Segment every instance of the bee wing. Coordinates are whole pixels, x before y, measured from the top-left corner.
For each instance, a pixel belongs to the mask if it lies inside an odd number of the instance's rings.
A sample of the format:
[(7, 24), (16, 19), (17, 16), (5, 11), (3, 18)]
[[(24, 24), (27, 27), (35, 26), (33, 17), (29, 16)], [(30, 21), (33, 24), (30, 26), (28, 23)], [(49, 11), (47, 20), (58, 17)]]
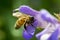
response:
[(18, 8), (14, 10), (13, 11), (13, 16), (18, 18), (22, 16), (22, 14), (23, 13), (19, 12), (19, 8)]
[(13, 16), (18, 18), (22, 16), (22, 13), (18, 12), (14, 13), (13, 12)]
[(19, 8), (18, 8), (14, 10), (13, 11), (13, 16), (19, 18), (22, 16), (26, 17), (29, 16), (29, 15), (21, 13), (20, 11), (19, 13)]

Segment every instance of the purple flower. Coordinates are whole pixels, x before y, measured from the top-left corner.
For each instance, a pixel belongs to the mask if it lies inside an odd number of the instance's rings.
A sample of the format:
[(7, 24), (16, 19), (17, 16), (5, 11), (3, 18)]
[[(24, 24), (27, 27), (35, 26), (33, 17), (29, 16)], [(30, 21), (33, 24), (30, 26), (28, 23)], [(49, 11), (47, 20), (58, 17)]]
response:
[[(59, 31), (60, 33), (59, 29), (60, 25), (55, 24), (57, 25), (52, 25), (50, 22), (45, 29), (41, 32), (36, 35), (37, 39), (39, 40), (54, 40), (55, 37), (56, 39), (55, 40), (59, 39), (58, 38), (58, 35), (60, 35)], [(45, 38), (45, 36), (46, 36), (46, 37)], [(45, 39), (43, 39), (43, 38), (44, 38)]]
[[(36, 19), (38, 23), (38, 26), (42, 28), (45, 28), (48, 23), (44, 20), (42, 19), (40, 11), (37, 11), (33, 9), (28, 6), (24, 5), (22, 5), (21, 7), (20, 5), (19, 11), (23, 13), (34, 17), (34, 19)], [(44, 24), (45, 24), (45, 25), (44, 26)]]
[(48, 21), (46, 22), (56, 23), (57, 21), (57, 19), (46, 10), (45, 9), (41, 9), (43, 10), (40, 10), (40, 14), (43, 20)]
[[(48, 12), (47, 10), (43, 9), (40, 11), (40, 15), (43, 20), (47, 22), (48, 22), (48, 23), (45, 29), (41, 32), (36, 35), (36, 37), (39, 39), (37, 40), (58, 40), (58, 38), (59, 40), (58, 35), (60, 36), (60, 24), (59, 24), (57, 19)], [(45, 38), (45, 36), (46, 36), (46, 37)], [(54, 39), (54, 38), (55, 38), (56, 39)]]
[[(28, 6), (23, 5), (23, 6), (20, 6), (19, 10), (20, 12), (29, 15), (35, 18), (34, 18), (36, 20), (34, 23), (32, 23), (34, 27), (31, 26), (31, 25), (29, 25), (27, 26), (27, 30), (25, 30), (23, 31), (23, 36), (26, 40), (28, 40), (33, 37), (35, 31), (35, 28), (37, 28), (37, 27), (45, 28), (48, 23), (41, 18), (40, 12), (35, 10), (31, 8)], [(45, 22), (45, 25), (44, 25)], [(34, 28), (34, 27), (36, 27)], [(37, 25), (37, 26), (36, 26)]]
[(33, 9), (28, 6), (24, 5), (22, 5), (21, 7), (20, 5), (19, 11), (25, 14), (32, 15), (30, 16), (34, 16), (39, 13), (37, 11)]
[(60, 39), (60, 24), (56, 24), (57, 29), (56, 27), (56, 29), (51, 35), (48, 39), (49, 40), (60, 40), (59, 37)]
[[(25, 40), (30, 40), (33, 36), (35, 32), (35, 30), (38, 24), (38, 21), (34, 18), (36, 20), (32, 23), (32, 25), (29, 25), (27, 26), (27, 30), (23, 30), (23, 36), (25, 38)], [(19, 10), (21, 13), (27, 14), (31, 16), (34, 17), (37, 14), (39, 13), (35, 10), (27, 6), (25, 6), (24, 5), (19, 8)], [(32, 25), (34, 25), (32, 26)]]
[[(27, 26), (27, 30), (23, 30), (23, 36), (26, 40), (30, 40), (33, 36), (35, 32), (35, 29), (36, 29), (38, 22), (36, 21), (32, 25), (29, 25)], [(33, 26), (32, 26), (33, 25)]]
[[(37, 11), (33, 9), (28, 6), (23, 5), (23, 6), (20, 6), (20, 8), (19, 8), (19, 12), (23, 13), (23, 14), (26, 14), (31, 16), (34, 17), (35, 21), (34, 23), (32, 23), (32, 25), (29, 25), (27, 26), (27, 30), (23, 30), (23, 36), (25, 38), (25, 40), (30, 40), (33, 36), (35, 32), (35, 29), (37, 28), (37, 25), (38, 27), (45, 28), (42, 32), (38, 33), (36, 36), (38, 40), (40, 40), (42, 36), (43, 37), (43, 35), (47, 35), (47, 37), (46, 40), (53, 40), (53, 38), (56, 38), (55, 40), (58, 40), (57, 37), (60, 32), (60, 31), (59, 31), (60, 29), (58, 28), (58, 26), (56, 25), (57, 24), (57, 19), (49, 13), (49, 12), (46, 10), (45, 9), (42, 9), (43, 10)], [(33, 26), (32, 26), (33, 25)], [(56, 37), (55, 37), (56, 36)]]

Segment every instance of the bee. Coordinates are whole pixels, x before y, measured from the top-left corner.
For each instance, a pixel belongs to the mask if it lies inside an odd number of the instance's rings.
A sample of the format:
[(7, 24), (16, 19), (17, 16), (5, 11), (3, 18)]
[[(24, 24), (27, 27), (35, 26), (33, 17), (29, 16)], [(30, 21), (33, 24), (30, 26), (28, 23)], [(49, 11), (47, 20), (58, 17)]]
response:
[(27, 28), (25, 28), (29, 25), (30, 25), (34, 26), (32, 24), (34, 21), (34, 17), (31, 16), (26, 14), (21, 13), (15, 10), (13, 14), (13, 16), (17, 17), (18, 19), (15, 24), (15, 29), (18, 29), (22, 27), (23, 24), (24, 26), (25, 31)]

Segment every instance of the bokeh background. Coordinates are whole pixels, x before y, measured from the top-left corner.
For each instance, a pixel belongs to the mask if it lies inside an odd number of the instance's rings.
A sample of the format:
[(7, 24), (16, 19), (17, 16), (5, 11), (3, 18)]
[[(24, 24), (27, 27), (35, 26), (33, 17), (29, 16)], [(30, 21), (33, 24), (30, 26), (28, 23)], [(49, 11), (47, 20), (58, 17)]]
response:
[[(43, 8), (47, 9), (52, 15), (55, 11), (55, 13), (59, 13), (60, 11), (60, 0), (0, 0), (0, 40), (24, 40), (22, 36), (23, 28), (23, 27), (17, 30), (14, 29), (14, 25), (17, 19), (18, 18), (16, 18), (12, 16), (13, 10), (17, 8), (22, 5), (27, 5), (31, 7), (36, 10), (39, 10)], [(30, 40), (38, 40), (34, 37), (34, 38)]]

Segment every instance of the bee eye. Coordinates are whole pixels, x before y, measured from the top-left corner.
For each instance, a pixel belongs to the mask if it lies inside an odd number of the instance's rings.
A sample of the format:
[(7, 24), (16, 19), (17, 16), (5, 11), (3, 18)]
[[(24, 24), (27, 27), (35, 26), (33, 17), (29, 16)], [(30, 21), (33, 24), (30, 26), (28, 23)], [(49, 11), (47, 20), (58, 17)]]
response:
[(31, 22), (33, 19), (34, 21), (34, 17), (30, 17)]
[(34, 20), (34, 17), (32, 17), (30, 18)]

